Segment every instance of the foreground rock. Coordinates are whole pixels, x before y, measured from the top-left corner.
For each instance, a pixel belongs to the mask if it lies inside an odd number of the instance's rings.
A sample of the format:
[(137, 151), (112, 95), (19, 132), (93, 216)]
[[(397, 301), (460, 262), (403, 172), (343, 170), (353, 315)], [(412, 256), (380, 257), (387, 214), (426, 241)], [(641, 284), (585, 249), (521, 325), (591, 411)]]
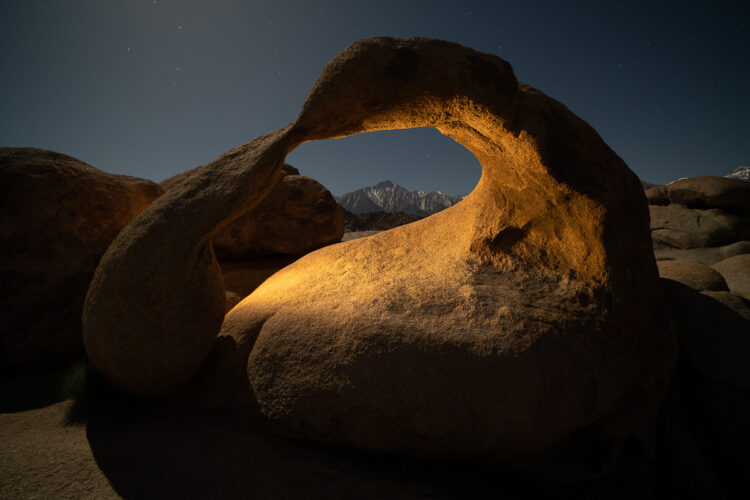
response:
[(85, 294), (100, 258), (120, 230), (163, 191), (153, 182), (132, 177), (105, 173), (66, 155), (33, 148), (0, 148), (0, 199), (2, 203), (0, 230), (0, 327), (2, 345), (0, 364), (25, 367), (68, 359), (82, 353), (81, 316)]
[[(300, 255), (334, 242), (340, 241), (344, 231), (344, 213), (328, 190), (314, 179), (300, 175), (298, 170), (290, 165), (284, 164), (281, 177), (267, 197), (255, 207), (220, 230), (213, 238), (214, 249), (218, 257), (241, 259), (251, 259), (275, 254)], [(168, 190), (177, 187), (191, 172), (186, 172), (163, 181), (161, 185)]]
[[(675, 360), (675, 349), (650, 243), (646, 200), (638, 179), (590, 127), (552, 99), (517, 82), (508, 63), (455, 44), (434, 40), (375, 38), (353, 44), (325, 68), (295, 122), (241, 146), (199, 169), (176, 190), (168, 192), (124, 230), (101, 261), (87, 299), (84, 319), (85, 345), (92, 361), (112, 382), (134, 393), (153, 395), (177, 391), (189, 381), (208, 354), (224, 317), (224, 292), (209, 242), (216, 230), (267, 196), (280, 175), (285, 155), (302, 142), (377, 130), (433, 126), (473, 152), (485, 169), (481, 181), (464, 201), (429, 218), (369, 237), (324, 247), (274, 274), (227, 315), (217, 349), (200, 380), (216, 395), (249, 383), (264, 415), (283, 432), (329, 443), (399, 453), (498, 460), (532, 469), (543, 462), (528, 461), (541, 453), (551, 460), (599, 440), (614, 445), (630, 436), (648, 446), (656, 413)], [(551, 466), (551, 473), (571, 477), (590, 472), (590, 463), (572, 461), (567, 471)]]

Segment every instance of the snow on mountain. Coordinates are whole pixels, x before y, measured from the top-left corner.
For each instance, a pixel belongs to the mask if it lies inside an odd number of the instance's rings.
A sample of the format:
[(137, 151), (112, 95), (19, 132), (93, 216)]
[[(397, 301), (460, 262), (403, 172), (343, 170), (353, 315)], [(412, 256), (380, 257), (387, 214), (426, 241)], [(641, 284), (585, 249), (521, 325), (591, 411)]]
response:
[(354, 213), (363, 213), (383, 211), (388, 212), (403, 212), (421, 216), (429, 215), (449, 207), (462, 200), (465, 196), (448, 196), (439, 191), (426, 192), (421, 190), (410, 191), (390, 181), (385, 181), (372, 186), (367, 187), (336, 197), (339, 204), (345, 209)]
[(729, 174), (725, 175), (725, 177), (730, 178), (738, 179), (748, 181), (750, 181), (750, 166), (739, 166), (730, 172)]

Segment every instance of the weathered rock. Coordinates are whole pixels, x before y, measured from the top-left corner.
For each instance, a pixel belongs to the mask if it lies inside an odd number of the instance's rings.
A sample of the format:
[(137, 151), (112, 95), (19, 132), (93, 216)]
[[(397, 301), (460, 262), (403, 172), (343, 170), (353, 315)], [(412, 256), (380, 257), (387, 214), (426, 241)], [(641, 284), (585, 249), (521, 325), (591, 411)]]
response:
[(736, 255), (711, 266), (722, 275), (731, 291), (741, 295), (750, 301), (750, 254)]
[(721, 274), (715, 270), (698, 262), (686, 260), (666, 260), (657, 262), (660, 277), (670, 279), (685, 284), (698, 291), (729, 291), (727, 284)]
[(669, 205), (669, 199), (666, 186), (660, 185), (644, 190), (649, 204), (652, 205)]
[(87, 299), (84, 320), (85, 344), (95, 366), (122, 388), (144, 394), (166, 393), (183, 387), (206, 356), (223, 319), (225, 295), (209, 244), (219, 227), (248, 210), (272, 189), (287, 153), (302, 142), (385, 129), (433, 126), (472, 151), (484, 168), (477, 188), (462, 202), (426, 219), (369, 237), (329, 246), (307, 255), (273, 275), (227, 315), (213, 363), (201, 382), (220, 384), (214, 394), (249, 381), (264, 414), (283, 431), (326, 442), (377, 450), (423, 455), (521, 460), (545, 451), (586, 427), (583, 435), (616, 441), (630, 435), (648, 443), (657, 407), (674, 364), (676, 347), (669, 325), (650, 242), (646, 199), (639, 181), (596, 132), (556, 101), (518, 82), (506, 61), (451, 43), (433, 40), (376, 38), (354, 43), (325, 67), (296, 122), (231, 151), (201, 169), (175, 191), (168, 192), (124, 230), (101, 261)]
[(716, 247), (744, 240), (750, 240), (750, 218), (739, 216), (716, 209), (693, 209), (673, 204), (667, 206), (649, 205), (653, 243), (655, 248), (671, 247), (685, 249), (705, 247)]
[(132, 177), (105, 173), (66, 155), (34, 148), (0, 148), (0, 197), (2, 209), (0, 216), (0, 331), (2, 335), (2, 349), (0, 363), (18, 367), (26, 367), (68, 359), (82, 353), (81, 316), (85, 294), (100, 258), (120, 230), (163, 191), (153, 182)]
[(750, 184), (742, 180), (723, 177), (705, 176), (699, 176), (679, 180), (667, 185), (666, 189), (670, 203), (698, 209), (717, 208), (727, 212), (750, 217)]
[(671, 259), (680, 260), (692, 260), (710, 266), (716, 263), (734, 256), (746, 254), (750, 253), (750, 241), (740, 241), (732, 244), (716, 247), (711, 247), (687, 249), (668, 248), (668, 247), (654, 249), (654, 253), (657, 260), (667, 260)]

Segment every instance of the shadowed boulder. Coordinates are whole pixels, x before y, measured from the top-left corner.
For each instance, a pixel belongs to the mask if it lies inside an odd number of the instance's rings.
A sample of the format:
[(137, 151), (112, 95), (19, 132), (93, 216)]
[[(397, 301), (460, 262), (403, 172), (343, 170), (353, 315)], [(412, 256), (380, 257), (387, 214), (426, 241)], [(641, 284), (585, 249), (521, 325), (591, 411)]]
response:
[(669, 205), (669, 199), (667, 190), (667, 186), (659, 185), (646, 189), (645, 192), (649, 205)]
[(673, 182), (665, 186), (670, 203), (684, 206), (690, 208), (715, 208), (745, 216), (750, 216), (750, 183), (738, 179), (710, 176), (698, 176)]
[(691, 433), (727, 493), (741, 491), (750, 462), (746, 451), (750, 445), (750, 368), (746, 360), (750, 357), (750, 302), (735, 294), (724, 291), (699, 292), (683, 284), (664, 278), (664, 288), (669, 301), (679, 337), (680, 353), (680, 379), (683, 408)]
[[(344, 231), (344, 213), (331, 194), (325, 187), (312, 178), (300, 175), (296, 168), (288, 164), (284, 164), (281, 177), (272, 190), (258, 205), (220, 230), (212, 240), (218, 258), (252, 259), (276, 254), (301, 255), (331, 243), (340, 241)], [(164, 180), (161, 184), (166, 190), (175, 188), (191, 175), (192, 170)]]
[(330, 443), (408, 454), (515, 460), (543, 452), (577, 431), (615, 444), (631, 434), (647, 446), (657, 406), (670, 375), (676, 350), (660, 288), (650, 240), (646, 199), (638, 179), (593, 130), (561, 104), (517, 81), (507, 61), (448, 42), (422, 39), (373, 38), (352, 44), (325, 67), (295, 123), (234, 149), (198, 171), (177, 190), (168, 192), (126, 228), (104, 257), (88, 295), (84, 321), (86, 347), (94, 364), (110, 379), (129, 391), (153, 396), (183, 388), (207, 355), (223, 320), (224, 295), (210, 243), (217, 231), (260, 201), (277, 181), (286, 154), (302, 142), (386, 129), (433, 127), (466, 147), (479, 159), (484, 172), (475, 190), (464, 201), (426, 219), (369, 237), (325, 247), (304, 257), (272, 276), (227, 315), (217, 349), (201, 379), (216, 397), (249, 383), (263, 413), (284, 432)]
[(750, 241), (739, 241), (731, 244), (718, 247), (709, 247), (686, 249), (672, 248), (666, 247), (654, 249), (654, 253), (657, 260), (663, 259), (664, 260), (672, 259), (681, 260), (692, 260), (710, 266), (734, 256), (750, 253)]
[(750, 254), (744, 254), (731, 257), (714, 264), (712, 267), (722, 275), (726, 282), (730, 290), (745, 297), (746, 299), (750, 300)]
[(698, 291), (728, 291), (727, 283), (719, 272), (709, 267), (698, 262), (687, 260), (666, 260), (657, 263), (659, 271), (660, 277), (670, 279), (685, 284)]
[(657, 205), (649, 205), (654, 248), (668, 248), (687, 249), (724, 246), (741, 240), (750, 240), (750, 218), (743, 217), (714, 208), (708, 209), (693, 209), (673, 204), (665, 206)]
[(26, 367), (70, 359), (82, 353), (81, 316), (84, 298), (95, 269), (110, 243), (124, 226), (164, 191), (156, 184), (147, 180), (100, 171), (74, 158), (55, 152), (31, 148), (0, 148), (0, 316), (1, 348), (0, 363), (7, 366)]
[[(665, 257), (671, 249), (684, 250), (725, 246), (750, 239), (750, 184), (744, 181), (719, 177), (703, 176), (679, 180), (664, 186), (657, 186), (647, 190), (646, 195), (649, 202), (652, 236), (657, 254), (666, 249)], [(681, 257), (710, 263), (705, 252), (692, 253), (683, 253)]]

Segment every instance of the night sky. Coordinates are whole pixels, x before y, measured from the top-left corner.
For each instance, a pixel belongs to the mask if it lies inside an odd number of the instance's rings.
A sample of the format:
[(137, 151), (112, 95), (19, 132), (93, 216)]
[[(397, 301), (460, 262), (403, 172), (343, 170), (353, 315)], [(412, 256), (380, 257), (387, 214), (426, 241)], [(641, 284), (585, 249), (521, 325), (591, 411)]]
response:
[[(604, 1), (383, 1), (95, 0), (0, 1), (0, 146), (34, 146), (66, 153), (103, 170), (159, 180), (207, 162), (231, 148), (293, 121), (323, 66), (351, 42), (370, 36), (421, 36), (449, 40), (498, 55), (511, 63), (518, 78), (559, 100), (592, 125), (642, 179), (656, 183), (697, 175), (723, 175), (739, 165), (750, 165), (750, 7), (747, 1), (664, 2)], [(430, 128), (362, 134), (351, 138), (302, 144), (287, 160), (338, 195), (388, 178), (410, 189), (440, 190), (451, 195), (468, 193), (480, 176), (478, 163), (468, 151)]]

